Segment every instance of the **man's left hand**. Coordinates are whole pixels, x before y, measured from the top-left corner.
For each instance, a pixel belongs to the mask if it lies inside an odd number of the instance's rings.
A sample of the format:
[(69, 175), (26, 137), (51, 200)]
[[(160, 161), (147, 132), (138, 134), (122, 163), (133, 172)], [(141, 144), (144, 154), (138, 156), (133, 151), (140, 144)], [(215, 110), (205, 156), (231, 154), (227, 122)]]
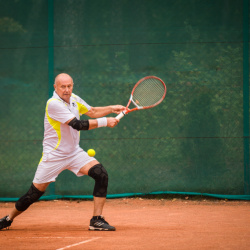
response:
[(125, 110), (127, 108), (121, 105), (113, 105), (111, 106), (112, 110), (112, 113), (114, 113), (118, 114)]

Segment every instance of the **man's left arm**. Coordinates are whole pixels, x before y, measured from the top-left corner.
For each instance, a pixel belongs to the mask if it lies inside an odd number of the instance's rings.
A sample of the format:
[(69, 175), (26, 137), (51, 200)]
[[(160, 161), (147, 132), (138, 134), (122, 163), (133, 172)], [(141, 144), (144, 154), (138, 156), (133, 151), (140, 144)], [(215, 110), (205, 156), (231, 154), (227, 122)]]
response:
[(119, 105), (109, 105), (111, 106), (99, 107), (91, 107), (91, 108), (88, 112), (84, 113), (91, 118), (98, 118), (103, 117), (109, 114), (113, 113), (118, 114), (127, 108), (123, 107), (125, 106)]

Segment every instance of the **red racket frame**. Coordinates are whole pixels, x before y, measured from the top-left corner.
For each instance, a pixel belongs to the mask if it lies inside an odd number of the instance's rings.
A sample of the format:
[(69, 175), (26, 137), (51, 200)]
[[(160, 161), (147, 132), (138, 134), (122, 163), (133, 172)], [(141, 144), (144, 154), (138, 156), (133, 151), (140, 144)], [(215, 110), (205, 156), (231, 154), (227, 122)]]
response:
[(131, 97), (132, 97), (135, 90), (138, 85), (143, 81), (149, 79), (156, 79), (160, 81), (164, 87), (164, 94), (160, 100), (154, 104), (149, 106), (147, 106), (140, 108), (136, 107), (132, 109), (128, 109), (129, 106), (132, 100), (132, 98), (130, 98), (128, 103), (126, 107), (125, 114), (129, 113), (136, 110), (143, 109), (148, 109), (156, 106), (161, 103), (164, 99), (166, 95), (167, 89), (165, 84), (159, 77), (153, 76), (149, 76), (145, 77), (139, 80), (135, 85), (131, 93)]
[[(161, 103), (164, 99), (166, 95), (167, 89), (165, 83), (159, 77), (153, 76), (146, 76), (138, 81), (135, 85), (131, 93), (131, 94), (130, 98), (126, 107), (126, 110), (120, 113), (116, 118), (119, 119), (123, 117), (125, 115), (131, 112), (142, 109), (148, 109), (156, 106)], [(159, 101), (152, 105), (143, 107), (140, 108), (136, 107), (132, 109), (130, 109), (128, 108), (132, 100), (133, 94), (136, 88), (139, 84), (145, 80), (149, 79), (153, 79), (152, 78), (160, 81), (164, 87), (164, 93), (162, 97)]]

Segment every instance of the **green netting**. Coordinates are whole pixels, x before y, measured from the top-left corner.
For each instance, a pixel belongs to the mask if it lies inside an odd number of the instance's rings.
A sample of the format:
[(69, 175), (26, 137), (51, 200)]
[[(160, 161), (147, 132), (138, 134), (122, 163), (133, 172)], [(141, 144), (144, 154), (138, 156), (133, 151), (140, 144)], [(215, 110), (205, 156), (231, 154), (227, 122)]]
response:
[[(0, 0), (0, 82), (1, 86), (0, 161), (0, 200), (14, 200), (25, 192), (29, 188), (42, 153), (43, 123), (46, 100), (52, 95), (54, 78), (58, 73), (65, 72), (74, 78), (74, 92), (92, 106), (103, 106), (113, 104), (126, 104), (135, 83), (141, 78), (148, 75), (156, 75), (164, 80), (168, 89), (166, 100), (154, 109), (134, 112), (123, 118), (116, 128), (104, 128), (81, 132), (81, 146), (85, 149), (94, 148), (97, 153), (96, 158), (105, 166), (109, 173), (109, 198), (143, 194), (174, 193), (203, 194), (229, 198), (250, 199), (249, 153), (249, 0), (184, 0), (84, 0), (12, 0), (6, 1)], [(46, 192), (45, 199), (63, 197), (91, 197), (94, 183), (92, 179), (86, 177), (78, 178), (69, 171), (64, 171)]]

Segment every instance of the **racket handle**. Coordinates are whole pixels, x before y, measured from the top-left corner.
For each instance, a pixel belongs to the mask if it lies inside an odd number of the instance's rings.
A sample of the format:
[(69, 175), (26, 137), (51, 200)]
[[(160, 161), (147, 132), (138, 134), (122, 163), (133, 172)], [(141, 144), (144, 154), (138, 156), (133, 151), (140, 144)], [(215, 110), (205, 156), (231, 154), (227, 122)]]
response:
[(119, 120), (126, 115), (125, 114), (122, 110), (122, 112), (120, 114), (115, 117), (115, 118)]

